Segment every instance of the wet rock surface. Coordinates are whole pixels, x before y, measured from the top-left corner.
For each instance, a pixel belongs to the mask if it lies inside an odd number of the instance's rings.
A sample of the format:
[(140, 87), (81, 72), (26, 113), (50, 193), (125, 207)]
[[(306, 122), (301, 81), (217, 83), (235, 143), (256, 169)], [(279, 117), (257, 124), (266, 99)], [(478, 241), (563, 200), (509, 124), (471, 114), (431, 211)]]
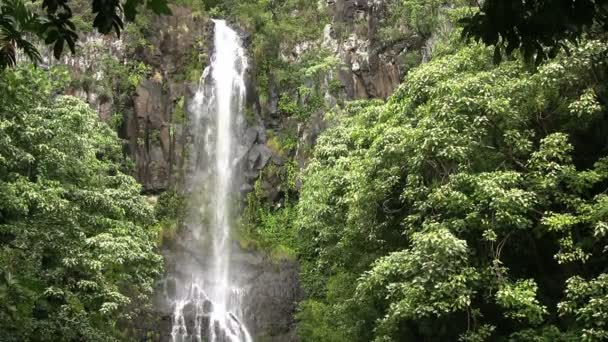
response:
[[(233, 247), (233, 263), (243, 266), (237, 271), (233, 272), (233, 282), (240, 285), (243, 291), (237, 295), (242, 296), (243, 310), (238, 316), (248, 328), (255, 340), (283, 342), (296, 341), (294, 316), (297, 302), (303, 297), (299, 284), (298, 266), (296, 260), (287, 260), (271, 261), (263, 253), (252, 251), (243, 251), (236, 243)], [(187, 241), (175, 242), (181, 245), (179, 249), (174, 247), (165, 250), (167, 273), (174, 274), (176, 278), (165, 278), (158, 285), (156, 301), (157, 314), (160, 319), (158, 330), (159, 341), (166, 342), (171, 341), (172, 318), (176, 307), (167, 298), (175, 297), (176, 286), (187, 282), (192, 274), (190, 269), (205, 269), (209, 267), (208, 263), (209, 258), (200, 255), (201, 246), (188, 245)], [(201, 301), (198, 316), (196, 308), (191, 302), (184, 307), (184, 316), (185, 324), (189, 331), (194, 328), (197, 318), (201, 326), (208, 327), (208, 321), (199, 321), (209, 319), (200, 313), (206, 314), (212, 311), (212, 301)], [(183, 265), (177, 260), (185, 260), (184, 255), (179, 254), (199, 255), (191, 265)]]
[[(127, 52), (122, 41), (115, 42), (103, 36), (93, 35), (85, 39), (83, 58), (63, 61), (79, 73), (95, 71), (101, 62), (101, 56), (109, 50), (120, 59), (138, 60), (151, 67), (149, 79), (143, 81), (131, 95), (126, 108), (118, 108), (112, 96), (101, 94), (95, 89), (75, 88), (69, 92), (86, 100), (98, 111), (101, 120), (108, 121), (115, 111), (124, 115), (124, 124), (119, 133), (127, 142), (126, 152), (135, 162), (135, 176), (147, 192), (160, 192), (180, 183), (185, 165), (184, 161), (191, 148), (192, 139), (188, 134), (188, 118), (184, 113), (196, 90), (198, 78), (209, 61), (209, 55), (213, 48), (212, 24), (209, 18), (188, 8), (172, 5), (172, 15), (155, 17), (143, 34), (148, 43)], [(387, 40), (379, 31), (390, 12), (389, 5), (396, 0), (325, 0), (332, 18), (316, 41), (304, 43), (285, 53), (295, 60), (308, 49), (323, 47), (339, 59), (341, 66), (337, 73), (328, 76), (325, 83), (332, 79), (340, 81), (341, 91), (337, 94), (326, 93), (325, 101), (329, 108), (341, 100), (368, 98), (385, 98), (393, 92), (406, 72), (405, 54), (413, 49), (419, 49), (422, 43), (418, 38)], [(242, 153), (247, 161), (248, 175), (258, 174), (270, 161), (281, 167), (284, 157), (267, 148), (267, 130), (276, 135), (291, 125), (281, 114), (278, 108), (279, 91), (271, 85), (265, 107), (260, 107), (258, 90), (253, 79), (248, 79), (247, 106), (254, 117), (248, 124), (249, 128), (244, 132), (245, 149)], [(323, 120), (324, 113), (316, 113), (297, 127), (302, 149), (309, 149), (325, 127)], [(308, 155), (299, 150), (297, 159), (302, 167)], [(246, 32), (239, 32), (247, 43), (253, 38)], [(251, 187), (244, 185), (244, 192)]]
[(172, 5), (172, 15), (156, 17), (146, 35), (149, 45), (139, 47), (132, 58), (142, 61), (153, 68), (153, 77), (141, 83), (136, 90), (133, 99), (133, 112), (128, 114), (126, 119), (129, 154), (134, 158), (136, 165), (136, 177), (146, 190), (152, 192), (164, 191), (180, 180), (180, 170), (184, 164), (184, 156), (187, 152), (188, 141), (184, 131), (185, 115), (185, 102), (192, 97), (197, 80), (188, 79), (188, 68), (195, 68), (200, 74), (208, 58), (207, 53), (212, 47), (209, 39), (211, 28), (208, 20), (196, 15), (189, 9)]

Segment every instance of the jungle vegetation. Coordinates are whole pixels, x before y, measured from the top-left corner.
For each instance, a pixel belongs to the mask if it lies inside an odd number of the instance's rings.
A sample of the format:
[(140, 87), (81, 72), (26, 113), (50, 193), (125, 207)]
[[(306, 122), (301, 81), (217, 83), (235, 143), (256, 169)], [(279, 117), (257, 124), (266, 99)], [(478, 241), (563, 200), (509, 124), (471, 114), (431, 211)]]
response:
[[(296, 312), (297, 332), (302, 342), (481, 341), (608, 341), (608, 67), (606, 33), (606, 1), (398, 0), (393, 2), (392, 15), (384, 28), (389, 39), (400, 33), (390, 25), (409, 25), (408, 34), (434, 43), (429, 61), (413, 63), (398, 89), (389, 98), (342, 101), (332, 108), (323, 103), (319, 87), (322, 74), (337, 67), (337, 61), (325, 51), (306, 55), (294, 62), (283, 58), (281, 51), (318, 37), (330, 17), (311, 0), (180, 0), (179, 5), (192, 6), (210, 16), (228, 18), (250, 32), (255, 82), (262, 104), (277, 104), (277, 115), (292, 118), (294, 123), (268, 139), (268, 145), (286, 159), (283, 167), (265, 169), (260, 177), (279, 177), (285, 194), (280, 206), (265, 199), (258, 182), (248, 197), (242, 219), (248, 242), (242, 247), (264, 250), (277, 260), (292, 259), (299, 263), (304, 296)], [(0, 1), (0, 341), (129, 341), (133, 318), (146, 312), (164, 261), (158, 251), (159, 225), (175, 229), (183, 199), (171, 191), (161, 195), (155, 208), (133, 176), (116, 133), (84, 101), (63, 94), (73, 81), (65, 68), (16, 63), (19, 49), (38, 62), (38, 43), (49, 44), (58, 57), (76, 42), (72, 10), (79, 7), (77, 19), (102, 33), (123, 32), (122, 16), (132, 20), (136, 12), (150, 17), (170, 11), (165, 1)], [(299, 165), (294, 155), (299, 145), (296, 126), (321, 113), (326, 128), (307, 153), (305, 165)], [(126, 77), (130, 93), (149, 72), (147, 65), (114, 63), (116, 81)]]

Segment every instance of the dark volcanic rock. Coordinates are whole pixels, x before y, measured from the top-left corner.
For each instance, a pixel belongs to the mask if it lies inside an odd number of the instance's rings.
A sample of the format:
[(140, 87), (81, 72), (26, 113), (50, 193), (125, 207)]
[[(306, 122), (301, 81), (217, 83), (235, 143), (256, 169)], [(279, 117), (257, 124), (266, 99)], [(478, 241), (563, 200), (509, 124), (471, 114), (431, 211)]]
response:
[(248, 317), (263, 341), (275, 341), (279, 342), (295, 340), (295, 327), (294, 316), (296, 307), (295, 305), (301, 298), (301, 291), (299, 285), (298, 267), (296, 261), (280, 261), (278, 265), (274, 264), (265, 264), (256, 278), (251, 281), (251, 289), (248, 295), (248, 311), (252, 313), (252, 317)]

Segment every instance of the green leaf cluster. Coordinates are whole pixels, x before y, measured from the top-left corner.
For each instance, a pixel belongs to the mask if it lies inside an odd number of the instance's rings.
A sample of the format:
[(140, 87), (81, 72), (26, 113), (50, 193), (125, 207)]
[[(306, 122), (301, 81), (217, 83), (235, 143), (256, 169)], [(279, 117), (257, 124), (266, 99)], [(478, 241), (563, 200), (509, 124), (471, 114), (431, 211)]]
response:
[(461, 20), (461, 24), (464, 26), (463, 37), (480, 41), (485, 44), (494, 46), (494, 62), (501, 62), (503, 55), (510, 56), (514, 50), (519, 50), (526, 61), (539, 64), (548, 59), (554, 58), (561, 50), (570, 51), (569, 43), (574, 43), (587, 36), (599, 39), (605, 39), (608, 26), (608, 1), (604, 0), (489, 0), (478, 3), (479, 11)]

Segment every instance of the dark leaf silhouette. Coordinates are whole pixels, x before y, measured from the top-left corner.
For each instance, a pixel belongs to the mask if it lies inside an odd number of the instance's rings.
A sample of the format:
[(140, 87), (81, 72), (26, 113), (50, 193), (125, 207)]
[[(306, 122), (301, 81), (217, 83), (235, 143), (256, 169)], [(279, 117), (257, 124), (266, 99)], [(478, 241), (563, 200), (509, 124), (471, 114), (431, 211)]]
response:
[[(41, 61), (41, 57), (32, 38), (36, 37), (46, 44), (52, 46), (54, 58), (60, 58), (64, 51), (65, 44), (67, 44), (71, 53), (75, 53), (78, 39), (71, 6), (69, 0), (45, 0), (41, 2), (40, 10), (33, 9), (25, 5), (25, 0), (5, 0), (0, 3), (0, 71), (16, 64), (19, 50), (33, 62), (37, 63)], [(124, 4), (119, 0), (91, 0), (91, 12), (95, 15), (92, 24), (93, 28), (104, 35), (113, 32), (119, 37), (124, 28), (123, 15), (128, 20), (134, 20), (137, 12), (138, 6), (143, 4), (145, 0), (127, 0)], [(146, 7), (158, 14), (170, 14), (171, 12), (166, 0), (146, 0)]]
[[(474, 39), (488, 45), (505, 47), (504, 54), (509, 55), (518, 49), (529, 62), (537, 65), (548, 58), (553, 58), (564, 46), (563, 41), (575, 42), (586, 32), (596, 31), (591, 29), (596, 26), (605, 33), (608, 27), (608, 0), (486, 0), (481, 4), (479, 12), (460, 21), (463, 26), (462, 36), (467, 39)], [(495, 56), (494, 60), (499, 62), (503, 59)]]

